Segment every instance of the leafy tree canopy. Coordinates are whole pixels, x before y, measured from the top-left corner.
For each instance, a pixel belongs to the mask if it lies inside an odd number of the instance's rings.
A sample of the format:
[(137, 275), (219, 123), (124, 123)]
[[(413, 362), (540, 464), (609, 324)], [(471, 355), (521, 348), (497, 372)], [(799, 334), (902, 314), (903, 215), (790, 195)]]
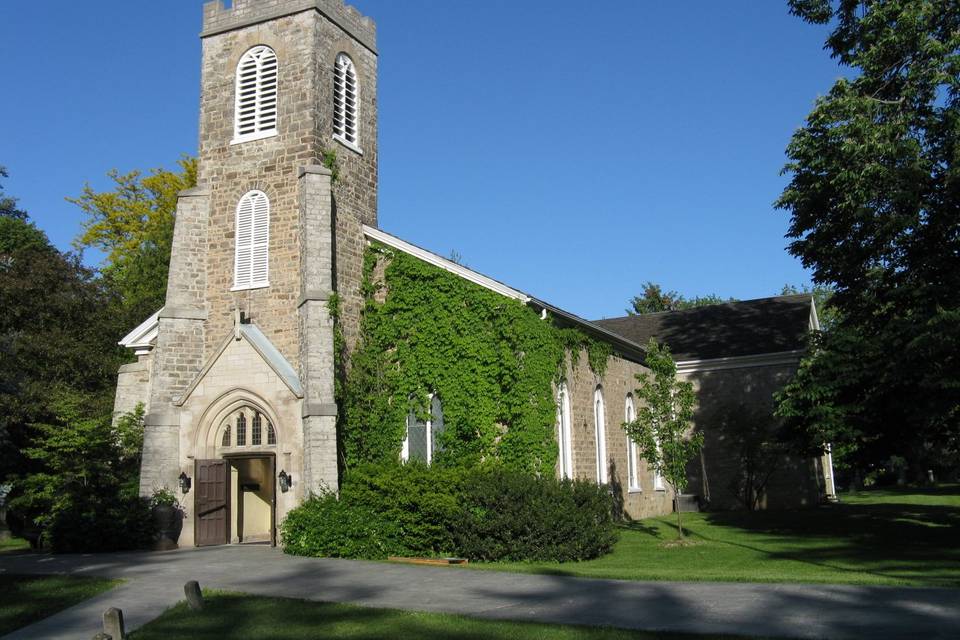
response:
[(733, 297), (725, 299), (715, 294), (699, 297), (687, 298), (675, 291), (663, 291), (661, 285), (648, 281), (643, 284), (643, 292), (641, 296), (636, 296), (630, 301), (631, 307), (625, 311), (630, 315), (638, 315), (668, 311), (687, 309), (734, 301)]
[(155, 169), (145, 176), (139, 170), (123, 174), (115, 170), (108, 174), (115, 184), (113, 190), (97, 192), (88, 183), (79, 197), (67, 199), (82, 208), (86, 216), (82, 232), (75, 242), (77, 248), (95, 247), (107, 254), (102, 272), (120, 294), (121, 312), (127, 324), (137, 324), (164, 304), (175, 213), (178, 193), (196, 185), (197, 159), (185, 157), (178, 162), (179, 171)]
[(957, 167), (960, 133), (960, 5), (954, 0), (790, 0), (790, 11), (807, 22), (831, 26), (825, 48), (854, 74), (837, 81), (826, 95), (817, 100), (804, 126), (795, 133), (787, 148), (790, 181), (776, 205), (790, 213), (789, 251), (812, 270), (815, 284), (833, 287), (836, 325), (816, 342), (818, 349), (783, 395), (780, 411), (810, 444), (833, 442), (840, 450), (868, 452), (872, 456), (903, 453), (918, 470), (956, 454), (960, 416), (960, 358), (956, 346), (960, 337), (960, 174)]
[[(2, 185), (0, 185), (0, 217), (6, 217), (24, 220), (27, 216), (26, 212), (17, 208), (17, 199), (12, 197), (6, 196), (3, 191)], [(9, 177), (6, 168), (0, 164), (0, 177), (5, 178)]]

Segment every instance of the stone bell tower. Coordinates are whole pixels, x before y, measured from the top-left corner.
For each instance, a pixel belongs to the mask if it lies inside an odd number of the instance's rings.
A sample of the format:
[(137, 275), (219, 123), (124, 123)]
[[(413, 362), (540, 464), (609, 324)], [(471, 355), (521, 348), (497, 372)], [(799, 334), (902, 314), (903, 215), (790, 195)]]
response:
[[(279, 427), (297, 433), (286, 441), (288, 459), (300, 491), (315, 490), (320, 484), (337, 487), (336, 406), (333, 395), (334, 353), (329, 301), (336, 292), (348, 344), (355, 339), (359, 319), (364, 225), (377, 226), (377, 65), (375, 23), (339, 0), (217, 0), (204, 5), (198, 185), (179, 197), (166, 304), (160, 316), (150, 375), (149, 411), (146, 418), (141, 493), (148, 494), (159, 486), (174, 487), (181, 472), (189, 474), (191, 460), (205, 455), (195, 450), (206, 409), (197, 405), (205, 379), (234, 333), (241, 340), (236, 318), (241, 317), (266, 339), (262, 357), (284, 362), (299, 379), (289, 384), (293, 396), (275, 399), (276, 404), (295, 404), (298, 424)], [(236, 369), (235, 388), (246, 389), (253, 383)]]

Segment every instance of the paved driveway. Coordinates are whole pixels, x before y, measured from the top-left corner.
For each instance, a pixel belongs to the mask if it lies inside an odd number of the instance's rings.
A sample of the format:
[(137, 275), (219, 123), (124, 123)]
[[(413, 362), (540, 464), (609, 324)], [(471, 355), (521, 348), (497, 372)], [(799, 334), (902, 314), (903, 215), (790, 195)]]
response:
[(600, 625), (653, 630), (810, 638), (924, 638), (960, 638), (960, 590), (912, 588), (724, 583), (640, 582), (516, 574), (442, 567), (426, 567), (330, 559), (296, 558), (265, 546), (228, 546), (157, 553), (0, 556), (0, 571), (11, 573), (65, 573), (127, 579), (125, 584), (5, 638), (66, 638), (88, 640), (99, 630), (100, 614), (110, 605), (123, 609), (129, 631), (142, 625), (182, 598), (184, 582), (197, 579), (202, 587), (372, 606), (465, 614), (485, 618)]

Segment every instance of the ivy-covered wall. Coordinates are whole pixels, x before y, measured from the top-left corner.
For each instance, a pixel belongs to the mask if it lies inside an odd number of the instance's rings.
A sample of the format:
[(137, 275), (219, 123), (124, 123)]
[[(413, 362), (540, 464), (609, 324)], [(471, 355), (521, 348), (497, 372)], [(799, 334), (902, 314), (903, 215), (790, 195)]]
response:
[(544, 320), (531, 307), (493, 292), (407, 254), (375, 243), (365, 253), (363, 295), (365, 300), (359, 339), (347, 365), (344, 341), (338, 338), (338, 391), (341, 466), (346, 469), (363, 462), (398, 460), (405, 433), (406, 417), (411, 410), (426, 417), (428, 394), (438, 394), (442, 401), (445, 425), (434, 462), (441, 465), (468, 464), (494, 458), (513, 468), (540, 474), (553, 474), (556, 458), (554, 385), (562, 376), (568, 358), (576, 358), (585, 349), (591, 366), (601, 377), (612, 348), (607, 343), (593, 340), (575, 328), (558, 326), (552, 318)]

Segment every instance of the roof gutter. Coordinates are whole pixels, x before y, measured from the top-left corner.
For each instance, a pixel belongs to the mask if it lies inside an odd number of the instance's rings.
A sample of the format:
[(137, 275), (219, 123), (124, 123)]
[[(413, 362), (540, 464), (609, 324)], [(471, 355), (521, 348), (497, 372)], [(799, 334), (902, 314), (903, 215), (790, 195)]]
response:
[(529, 303), (540, 308), (542, 312), (550, 313), (561, 319), (582, 329), (589, 334), (612, 344), (618, 352), (644, 364), (646, 357), (646, 349), (642, 346), (594, 323), (586, 320), (539, 299), (530, 297)]

